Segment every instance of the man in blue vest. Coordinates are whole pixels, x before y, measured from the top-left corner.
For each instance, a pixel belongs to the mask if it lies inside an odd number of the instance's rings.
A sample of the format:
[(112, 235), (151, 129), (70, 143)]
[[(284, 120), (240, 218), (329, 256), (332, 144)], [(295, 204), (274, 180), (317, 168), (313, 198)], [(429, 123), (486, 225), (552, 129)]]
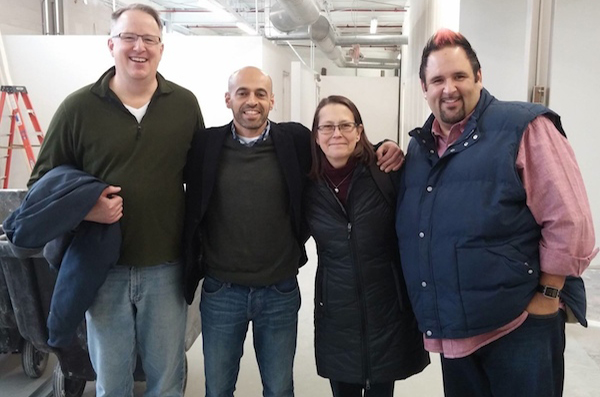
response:
[(590, 209), (581, 175), (557, 114), (542, 106), (529, 103), (499, 101), (483, 88), (480, 64), (468, 41), (459, 33), (441, 29), (430, 39), (423, 52), (420, 70), (422, 90), (433, 113), (422, 127), (412, 131), (399, 194), (396, 225), (403, 268), (411, 300), (428, 351), (441, 353), (445, 395), (452, 397), (479, 396), (502, 396), (545, 397), (562, 395), (564, 374), (565, 320), (570, 314), (585, 326), (585, 294), (580, 276), (597, 252)]

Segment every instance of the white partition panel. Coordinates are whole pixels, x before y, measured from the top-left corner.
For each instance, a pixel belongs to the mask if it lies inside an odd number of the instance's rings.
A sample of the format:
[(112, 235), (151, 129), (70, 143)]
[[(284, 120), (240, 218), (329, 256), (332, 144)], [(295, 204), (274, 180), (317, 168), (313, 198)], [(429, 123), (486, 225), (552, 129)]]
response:
[[(563, 124), (569, 140), (574, 150), (583, 175), (592, 210), (597, 240), (600, 235), (600, 186), (598, 148), (600, 148), (600, 133), (598, 129), (597, 113), (600, 103), (598, 96), (600, 89), (600, 76), (598, 72), (600, 68), (600, 26), (597, 21), (600, 14), (600, 3), (596, 0), (580, 0), (575, 2), (570, 0), (556, 0), (551, 54), (549, 95), (550, 107), (561, 115)], [(597, 257), (592, 264), (600, 267), (600, 258)]]
[(321, 76), (320, 98), (324, 98), (330, 95), (342, 95), (347, 97), (355, 103), (363, 119), (365, 130), (370, 141), (376, 143), (384, 139), (389, 139), (398, 142), (398, 120), (399, 78), (395, 77), (358, 77), (336, 76)]

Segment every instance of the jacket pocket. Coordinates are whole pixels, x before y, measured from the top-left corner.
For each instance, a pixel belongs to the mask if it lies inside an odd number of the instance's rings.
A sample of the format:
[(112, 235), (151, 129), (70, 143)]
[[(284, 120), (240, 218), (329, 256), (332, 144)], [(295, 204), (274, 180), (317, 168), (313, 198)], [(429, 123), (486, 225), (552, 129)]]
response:
[(327, 292), (327, 273), (324, 267), (318, 265), (316, 278), (315, 283), (315, 314), (318, 318), (324, 316), (327, 308), (326, 302)]
[(397, 264), (392, 261), (391, 264), (396, 290), (398, 298), (399, 306), (401, 311), (405, 311), (405, 304), (407, 297), (405, 297), (406, 292), (405, 282), (402, 271)]
[(469, 329), (482, 329), (509, 322), (521, 314), (531, 298), (537, 284), (538, 276), (538, 271), (529, 264), (529, 258), (525, 255), (510, 245), (488, 247), (472, 247), (456, 248), (458, 286), (467, 325)]

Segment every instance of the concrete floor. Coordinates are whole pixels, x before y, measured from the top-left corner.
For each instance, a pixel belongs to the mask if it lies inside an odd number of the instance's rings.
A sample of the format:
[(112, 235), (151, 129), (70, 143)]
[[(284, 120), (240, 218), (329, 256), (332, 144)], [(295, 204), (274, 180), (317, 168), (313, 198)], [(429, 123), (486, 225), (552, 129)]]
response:
[[(588, 318), (591, 326), (586, 329), (577, 325), (567, 325), (565, 397), (600, 397), (600, 268), (591, 268), (584, 274), (588, 295)], [(295, 363), (295, 386), (296, 396), (303, 397), (326, 396), (331, 395), (328, 381), (316, 375), (313, 347), (313, 293), (316, 265), (314, 244), (308, 244), (309, 263), (302, 268), (299, 277), (302, 295), (302, 305), (299, 315), (298, 346)], [(21, 368), (20, 355), (0, 355), (0, 397), (50, 396), (52, 372), (57, 359), (51, 357), (50, 362), (42, 378), (34, 381), (26, 377)], [(432, 363), (425, 371), (406, 380), (396, 383), (395, 396), (414, 396), (443, 397), (439, 357), (432, 354)], [(236, 397), (254, 397), (262, 395), (262, 388), (249, 333), (247, 339), (236, 393)], [(197, 341), (187, 353), (189, 367), (186, 397), (204, 397), (204, 381), (201, 340)], [(94, 397), (94, 385), (89, 383), (84, 393), (85, 397)], [(144, 387), (143, 383), (136, 383), (135, 397), (142, 396)]]

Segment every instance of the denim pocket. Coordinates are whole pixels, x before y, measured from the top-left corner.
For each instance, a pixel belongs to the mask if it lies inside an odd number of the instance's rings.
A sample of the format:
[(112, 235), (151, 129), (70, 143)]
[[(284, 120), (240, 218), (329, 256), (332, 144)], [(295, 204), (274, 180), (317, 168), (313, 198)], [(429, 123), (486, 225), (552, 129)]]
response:
[(225, 286), (226, 284), (214, 278), (210, 277), (205, 277), (204, 281), (202, 285), (202, 293), (209, 294), (209, 295), (217, 293), (222, 290)]
[(297, 282), (296, 277), (292, 277), (275, 284), (272, 285), (273, 289), (274, 289), (281, 294), (289, 294), (295, 292), (297, 289)]

